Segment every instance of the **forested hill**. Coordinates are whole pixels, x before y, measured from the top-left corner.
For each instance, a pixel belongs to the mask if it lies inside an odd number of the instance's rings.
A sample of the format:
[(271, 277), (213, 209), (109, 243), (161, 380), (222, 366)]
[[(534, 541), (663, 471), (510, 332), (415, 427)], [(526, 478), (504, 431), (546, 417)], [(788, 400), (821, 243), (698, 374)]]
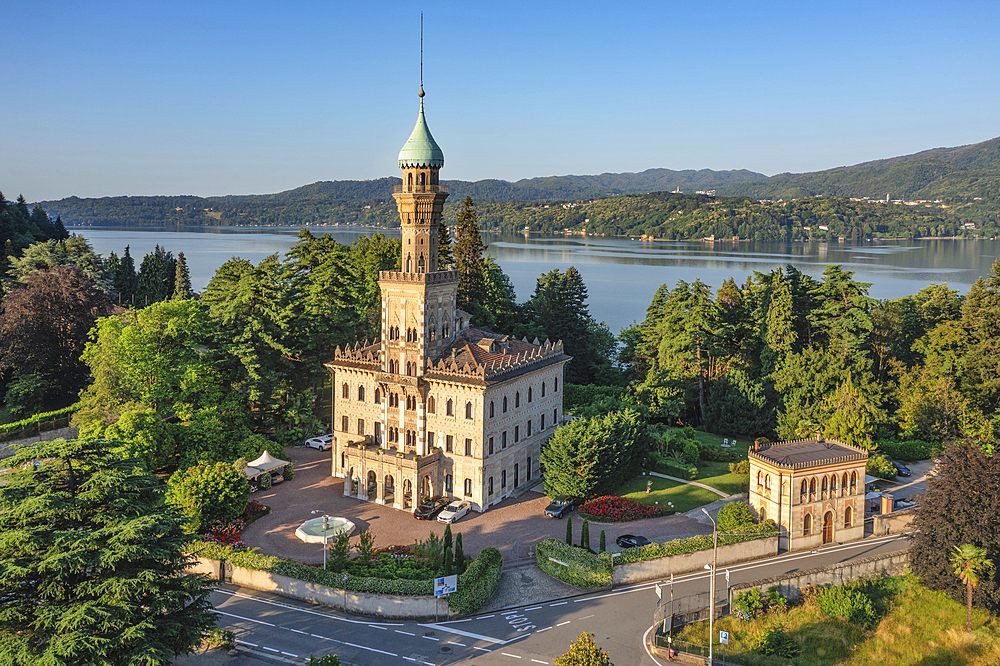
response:
[[(454, 219), (456, 207), (467, 195), (488, 210), (483, 228), (582, 228), (586, 215), (558, 223), (549, 212), (547, 224), (535, 224), (530, 220), (540, 216), (530, 211), (539, 203), (574, 204), (624, 195), (640, 195), (648, 193), (714, 191), (718, 196), (770, 200), (827, 197), (940, 201), (933, 211), (936, 220), (920, 221), (925, 229), (960, 226), (964, 222), (995, 224), (1000, 213), (1000, 137), (985, 142), (953, 148), (939, 148), (909, 155), (805, 174), (781, 174), (771, 177), (745, 170), (724, 171), (652, 169), (637, 173), (542, 177), (511, 182), (500, 180), (446, 181), (452, 193), (445, 210), (446, 218)], [(176, 196), (84, 198), (75, 197), (40, 203), (51, 216), (61, 216), (67, 225), (169, 226), (174, 225), (289, 225), (338, 224), (398, 227), (398, 217), (391, 193), (399, 178), (384, 178), (375, 180), (319, 182), (276, 194), (206, 197)], [(642, 205), (631, 205), (627, 216), (620, 206), (612, 226), (624, 232), (662, 226), (662, 220), (653, 220)]]

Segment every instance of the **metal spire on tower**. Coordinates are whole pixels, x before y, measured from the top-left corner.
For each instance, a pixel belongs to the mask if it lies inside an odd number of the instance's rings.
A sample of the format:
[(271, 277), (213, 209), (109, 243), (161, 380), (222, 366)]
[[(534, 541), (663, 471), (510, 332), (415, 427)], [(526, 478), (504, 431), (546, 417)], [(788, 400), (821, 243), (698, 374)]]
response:
[(420, 36), (420, 89), (418, 95), (421, 99), (425, 95), (422, 84), (423, 58), (423, 14), (421, 11)]

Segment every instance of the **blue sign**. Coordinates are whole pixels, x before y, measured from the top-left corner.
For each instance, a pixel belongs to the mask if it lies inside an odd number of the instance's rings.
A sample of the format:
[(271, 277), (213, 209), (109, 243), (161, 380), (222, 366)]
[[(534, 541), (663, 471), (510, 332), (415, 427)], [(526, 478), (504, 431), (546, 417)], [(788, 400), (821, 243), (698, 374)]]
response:
[(724, 645), (728, 645), (728, 639), (729, 637), (728, 632), (724, 631), (720, 631), (720, 643)]

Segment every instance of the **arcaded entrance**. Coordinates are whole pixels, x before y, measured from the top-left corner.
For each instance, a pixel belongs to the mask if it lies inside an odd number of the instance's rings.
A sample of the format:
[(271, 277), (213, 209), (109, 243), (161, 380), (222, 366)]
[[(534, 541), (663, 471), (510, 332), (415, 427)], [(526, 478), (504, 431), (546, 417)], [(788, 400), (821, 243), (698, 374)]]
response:
[(833, 542), (833, 536), (834, 532), (833, 525), (834, 520), (832, 511), (829, 511), (825, 513), (823, 521), (823, 543), (825, 544)]

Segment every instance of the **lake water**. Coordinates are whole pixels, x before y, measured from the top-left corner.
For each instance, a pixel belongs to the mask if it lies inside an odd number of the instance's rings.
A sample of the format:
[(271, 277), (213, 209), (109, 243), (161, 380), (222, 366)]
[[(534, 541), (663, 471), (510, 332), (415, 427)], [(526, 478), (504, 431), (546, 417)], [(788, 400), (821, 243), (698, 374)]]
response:
[[(576, 266), (587, 284), (591, 314), (616, 332), (636, 320), (641, 321), (656, 289), (662, 284), (675, 285), (678, 280), (693, 281), (697, 278), (717, 289), (728, 276), (741, 283), (755, 271), (764, 272), (789, 264), (819, 280), (828, 264), (840, 264), (860, 281), (873, 283), (869, 295), (882, 300), (912, 294), (931, 283), (945, 283), (964, 294), (978, 277), (986, 275), (1000, 255), (1000, 240), (945, 240), (887, 241), (857, 245), (841, 243), (714, 243), (667, 241), (646, 242), (621, 238), (483, 234), (489, 252), (511, 278), (520, 302), (532, 296), (537, 278), (544, 272)], [(295, 243), (298, 227), (194, 227), (144, 230), (69, 226), (68, 230), (88, 239), (98, 253), (106, 257), (112, 250), (120, 256), (127, 244), (138, 268), (143, 256), (159, 244), (175, 255), (184, 251), (195, 290), (203, 289), (221, 264), (235, 256), (257, 263), (270, 254), (283, 255)], [(348, 244), (360, 236), (381, 233), (397, 238), (400, 232), (357, 227), (312, 227), (313, 234), (330, 233), (337, 242)]]

